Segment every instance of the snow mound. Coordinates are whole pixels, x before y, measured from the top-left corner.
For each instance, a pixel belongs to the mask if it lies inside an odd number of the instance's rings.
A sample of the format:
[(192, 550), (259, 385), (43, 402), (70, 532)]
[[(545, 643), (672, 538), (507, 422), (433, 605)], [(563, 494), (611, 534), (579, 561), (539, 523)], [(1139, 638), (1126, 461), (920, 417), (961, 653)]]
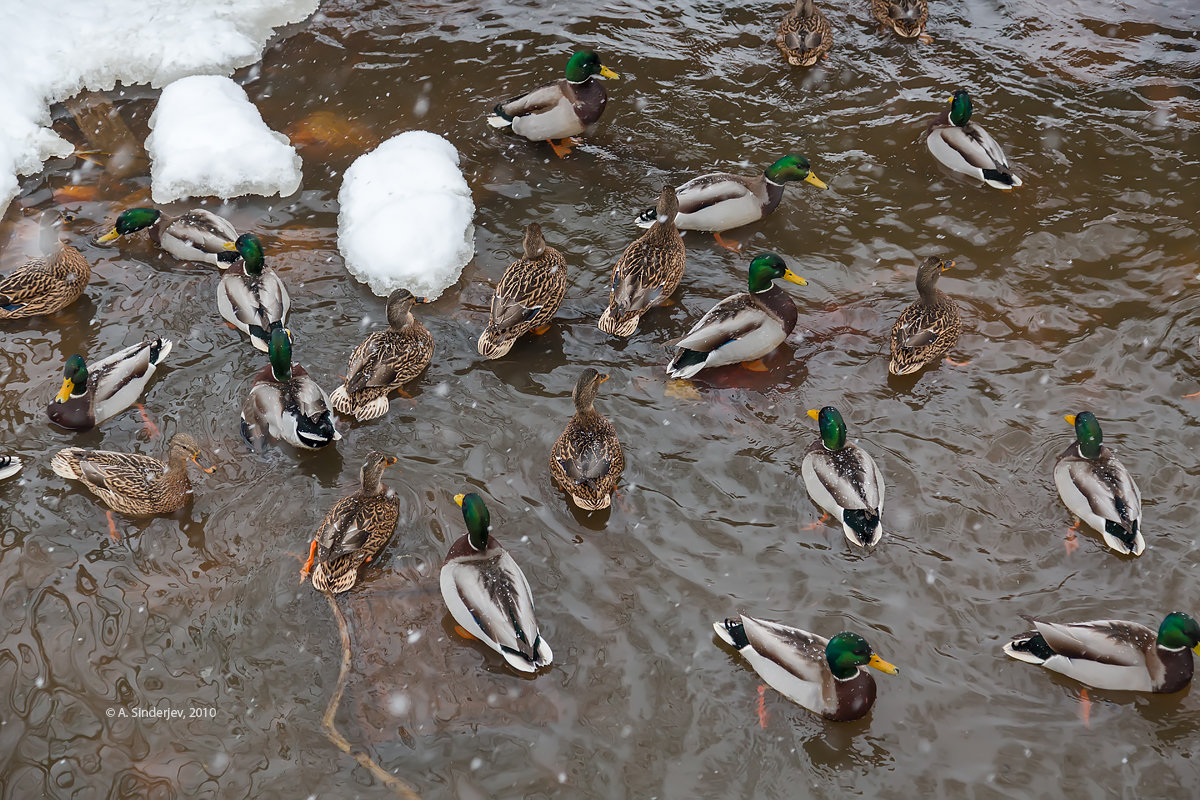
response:
[(440, 136), (424, 131), (408, 131), (384, 142), (374, 150), (358, 158), (345, 173), (339, 194), (338, 245), (348, 271), (382, 297), (401, 287), (416, 295), (434, 299), (458, 280), (464, 266), (474, 257), (474, 206), (467, 183), (458, 168), (459, 156), (454, 146)]
[(217, 76), (193, 76), (180, 79), (165, 87), (150, 120), (151, 133), (146, 140), (146, 149), (151, 159), (151, 187), (153, 200), (160, 204), (194, 196), (215, 196), (226, 198), (249, 194), (289, 196), (298, 189), (301, 178), (301, 159), (286, 136), (268, 128), (242, 88), (229, 78)]
[(74, 147), (50, 129), (50, 106), (86, 90), (111, 90), (117, 83), (163, 85), (187, 75), (207, 73), (231, 74), (235, 69), (257, 62), (273, 28), (303, 20), (315, 10), (319, 0), (179, 0), (149, 4), (142, 0), (39, 0), (35, 2), (0, 0), (0, 30), (5, 34), (0, 53), (0, 149), (0, 215), (17, 192), (17, 175), (38, 173), (45, 159), (70, 155)]

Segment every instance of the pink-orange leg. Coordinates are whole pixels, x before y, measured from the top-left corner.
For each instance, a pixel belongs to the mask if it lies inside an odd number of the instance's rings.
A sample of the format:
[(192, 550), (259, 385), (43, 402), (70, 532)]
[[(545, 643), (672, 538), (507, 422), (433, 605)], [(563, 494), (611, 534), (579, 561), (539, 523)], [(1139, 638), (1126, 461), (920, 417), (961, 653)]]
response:
[(1079, 545), (1076, 532), (1080, 527), (1081, 521), (1076, 519), (1074, 523), (1070, 526), (1064, 543), (1064, 547), (1067, 555), (1071, 555), (1074, 551), (1078, 549)]
[(1081, 721), (1083, 722), (1084, 726), (1090, 728), (1090, 724), (1091, 702), (1086, 688), (1082, 688), (1080, 695), (1080, 707), (1079, 712)]
[(964, 367), (970, 365), (974, 360), (967, 360), (962, 362), (958, 362), (949, 357), (945, 357), (945, 361), (953, 366), (960, 367)]
[(533, 334), (539, 336), (543, 335), (551, 329), (552, 325), (550, 322), (546, 324), (535, 328), (532, 331)]
[(157, 438), (160, 434), (160, 430), (150, 417), (141, 403), (137, 403), (136, 406), (143, 420), (143, 424), (150, 438)]
[(115, 519), (111, 510), (106, 512), (110, 538), (115, 543), (120, 542), (121, 538), (120, 534), (115, 524)]
[(823, 513), (822, 517), (817, 521), (803, 527), (802, 530), (814, 530), (824, 526), (831, 518), (831, 515), (827, 513)]
[(765, 696), (766, 684), (759, 684), (757, 691), (756, 711), (760, 728), (765, 730), (767, 726), (768, 714), (765, 704)]
[(580, 140), (573, 137), (567, 137), (556, 143), (552, 140), (548, 141), (555, 153), (560, 159), (564, 158), (571, 153), (573, 147), (580, 144)]
[(459, 635), (468, 640), (474, 640), (476, 637), (464, 629), (455, 623), (454, 628)]
[(726, 249), (736, 252), (740, 252), (742, 244), (736, 241), (723, 239), (719, 232), (714, 232), (714, 237), (718, 245)]
[(767, 372), (769, 369), (762, 359), (761, 358), (750, 361), (742, 362), (740, 363), (745, 369), (756, 372)]
[(318, 548), (318, 542), (315, 537), (311, 543), (308, 556), (302, 567), (301, 572), (300, 583), (304, 583), (310, 573), (315, 560), (315, 556)]

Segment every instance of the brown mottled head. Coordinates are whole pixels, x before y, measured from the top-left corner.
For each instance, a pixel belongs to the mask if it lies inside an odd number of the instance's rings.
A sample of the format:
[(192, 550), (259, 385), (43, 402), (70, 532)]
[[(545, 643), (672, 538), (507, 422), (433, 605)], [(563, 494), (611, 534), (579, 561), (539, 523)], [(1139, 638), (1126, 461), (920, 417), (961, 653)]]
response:
[(936, 284), (942, 272), (953, 267), (955, 262), (945, 262), (937, 257), (932, 256), (925, 259), (919, 268), (916, 280), (917, 289), (922, 298), (931, 299), (936, 291)]
[(525, 230), (523, 245), (524, 253), (524, 259), (532, 261), (541, 258), (546, 248), (546, 242), (539, 224), (535, 222), (528, 224)]
[(665, 185), (662, 190), (656, 207), (657, 221), (661, 224), (665, 224), (669, 222), (673, 222), (679, 210), (679, 205), (675, 189), (669, 185)]
[(396, 289), (389, 295), (386, 306), (389, 325), (396, 329), (404, 329), (412, 320), (411, 310), (417, 299), (407, 289)]
[(600, 385), (610, 377), (607, 375), (603, 375), (593, 368), (587, 368), (581, 374), (573, 391), (573, 399), (577, 412), (582, 413), (593, 410), (593, 403), (598, 394)]
[(383, 491), (382, 480), (383, 473), (386, 467), (393, 465), (397, 462), (397, 457), (385, 455), (376, 451), (370, 451), (367, 456), (360, 471), (360, 477), (363, 493), (370, 495), (379, 494)]

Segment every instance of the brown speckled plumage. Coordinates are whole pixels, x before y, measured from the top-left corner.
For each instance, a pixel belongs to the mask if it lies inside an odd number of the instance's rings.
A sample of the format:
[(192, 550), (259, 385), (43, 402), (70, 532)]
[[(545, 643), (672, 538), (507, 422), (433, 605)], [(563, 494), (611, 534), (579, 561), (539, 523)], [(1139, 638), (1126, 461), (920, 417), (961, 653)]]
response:
[(181, 508), (188, 502), (192, 487), (185, 465), (199, 454), (199, 447), (191, 436), (181, 433), (172, 437), (169, 444), (167, 463), (145, 455), (65, 447), (52, 458), (51, 466), (55, 473), (66, 478), (79, 481), (111, 509), (132, 516), (147, 516), (170, 513)]
[(90, 279), (91, 267), (82, 254), (71, 245), (61, 245), (58, 251), (48, 258), (35, 258), (0, 279), (0, 320), (16, 319), (54, 313), (74, 303), (82, 294)]
[(924, 33), (929, 14), (928, 0), (871, 0), (871, 11), (876, 20), (885, 28), (893, 31), (902, 38), (916, 38)]
[(338, 501), (325, 517), (314, 536), (317, 547), (311, 578), (315, 590), (337, 594), (351, 589), (358, 580), (360, 567), (370, 562), (385, 546), (394, 532), (399, 517), (399, 501), (394, 491), (382, 483), (383, 470), (396, 461), (395, 457), (385, 456), (377, 452), (370, 452), (360, 471), (361, 486), (359, 491)]
[(920, 298), (905, 309), (891, 330), (891, 359), (888, 370), (895, 375), (910, 374), (945, 357), (956, 344), (962, 328), (962, 321), (955, 301), (936, 287), (938, 277), (954, 263), (946, 264), (936, 257), (928, 257), (919, 268), (916, 283)]
[(654, 306), (667, 304), (681, 281), (686, 263), (685, 247), (675, 221), (680, 208), (674, 187), (664, 186), (656, 208), (656, 219), (648, 231), (626, 248), (613, 269), (608, 306), (599, 319), (598, 326), (604, 332), (623, 337), (630, 336), (637, 328), (642, 314)]
[(595, 411), (593, 404), (600, 385), (606, 378), (590, 367), (581, 374), (573, 393), (576, 412), (552, 448), (550, 459), (550, 471), (554, 481), (583, 510), (595, 510), (608, 508), (624, 468), (623, 451), (614, 427), (607, 418)]
[(478, 352), (487, 359), (495, 359), (507, 354), (517, 339), (529, 332), (550, 323), (562, 303), (566, 293), (566, 261), (560, 252), (546, 244), (540, 225), (531, 222), (526, 228), (523, 246), (523, 257), (511, 263), (497, 287), (491, 303), (489, 321), (478, 342)]
[(780, 22), (775, 41), (777, 46), (791, 66), (812, 66), (829, 51), (833, 41), (831, 26), (821, 11), (817, 8), (812, 0), (796, 0), (793, 9), (784, 15)]

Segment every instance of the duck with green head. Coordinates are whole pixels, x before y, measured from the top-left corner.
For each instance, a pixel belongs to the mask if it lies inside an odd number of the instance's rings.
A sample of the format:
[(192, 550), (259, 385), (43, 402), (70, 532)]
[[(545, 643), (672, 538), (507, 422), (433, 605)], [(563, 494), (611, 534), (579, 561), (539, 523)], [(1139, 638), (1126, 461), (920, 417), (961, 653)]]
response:
[(218, 258), (222, 253), (232, 250), (239, 234), (229, 221), (205, 209), (193, 209), (178, 217), (171, 217), (154, 208), (133, 208), (122, 212), (111, 230), (96, 239), (97, 243), (107, 244), (123, 236), (147, 229), (152, 241), (177, 259), (207, 263), (222, 269), (227, 267), (229, 261)]
[(454, 620), (466, 632), (500, 654), (510, 666), (522, 672), (533, 673), (551, 664), (553, 659), (551, 648), (541, 634), (535, 617), (531, 590), (523, 573), (511, 556), (490, 533), (490, 514), (482, 498), (476, 493), (455, 495), (454, 500), (461, 508), (468, 531), (451, 546), (440, 572), (441, 593)]
[(531, 141), (549, 141), (558, 157), (562, 157), (570, 152), (571, 146), (566, 141), (556, 145), (553, 140), (562, 140), (582, 134), (600, 118), (607, 102), (607, 95), (597, 77), (613, 79), (619, 78), (618, 74), (602, 64), (598, 55), (589, 49), (573, 53), (567, 64), (565, 77), (548, 83), (522, 95), (496, 105), (488, 120), (489, 125), (496, 128), (511, 128), (513, 132)]
[(748, 292), (735, 294), (722, 300), (712, 308), (680, 339), (669, 344), (679, 349), (666, 369), (673, 378), (688, 378), (707, 368), (746, 362), (751, 368), (762, 369), (760, 359), (777, 348), (795, 328), (798, 317), (796, 306), (789, 295), (773, 283), (777, 278), (799, 285), (806, 285), (807, 281), (790, 270), (780, 256), (772, 253), (758, 254), (751, 262), (748, 275)]
[(1108, 547), (1123, 555), (1141, 555), (1146, 547), (1141, 525), (1141, 492), (1127, 470), (1110, 448), (1103, 445), (1100, 425), (1093, 412), (1085, 411), (1077, 415), (1066, 415), (1065, 420), (1074, 426), (1076, 439), (1059, 457), (1054, 467), (1054, 479), (1061, 498), (1071, 513), (1099, 532)]
[(973, 121), (971, 100), (967, 91), (959, 89), (950, 97), (948, 107), (929, 123), (926, 144), (931, 153), (943, 164), (954, 171), (974, 176), (993, 188), (1008, 190), (1022, 185), (1021, 179), (1013, 173), (1001, 148), (983, 128)]
[[(692, 179), (676, 188), (678, 208), (675, 224), (681, 230), (693, 230), (713, 232), (719, 245), (738, 251), (741, 244), (721, 239), (720, 232), (739, 227), (762, 219), (779, 207), (786, 182), (802, 180), (821, 189), (828, 188), (811, 170), (808, 159), (798, 154), (789, 154), (779, 159), (758, 176), (742, 176), (729, 173), (711, 173)], [(651, 207), (634, 219), (642, 227), (650, 227), (658, 217), (657, 210)]]
[(1173, 693), (1186, 688), (1192, 680), (1194, 668), (1192, 653), (1200, 654), (1200, 625), (1188, 614), (1173, 611), (1162, 620), (1157, 632), (1141, 624), (1112, 619), (1075, 623), (1054, 623), (1029, 616), (1022, 615), (1035, 628), (1016, 637), (1002, 648), (1005, 653), (1018, 660), (1038, 665), (1098, 689), (1161, 693)]
[(810, 497), (828, 514), (833, 516), (841, 523), (846, 538), (853, 546), (866, 547), (878, 545), (883, 533), (881, 516), (884, 500), (884, 484), (882, 474), (871, 456), (855, 444), (847, 442), (845, 422), (837, 409), (827, 405), (819, 411), (810, 409), (807, 414), (818, 422), (820, 437), (806, 450), (801, 467), (802, 478)]
[(242, 407), (241, 433), (255, 449), (261, 450), (268, 437), (305, 449), (318, 449), (342, 438), (334, 426), (328, 396), (301, 365), (292, 362), (292, 341), (290, 332), (276, 322), (269, 338), (269, 364), (256, 375)]
[(222, 260), (233, 262), (218, 286), (217, 301), (221, 316), (231, 325), (249, 336), (253, 346), (264, 352), (268, 351), (270, 332), (274, 324), (285, 325), (291, 302), (289, 293), (276, 272), (265, 264), (262, 242), (254, 234), (243, 234), (236, 240), (235, 250), (222, 255)]
[(717, 636), (725, 643), (737, 649), (763, 680), (790, 700), (832, 721), (848, 721), (858, 719), (868, 714), (876, 701), (876, 686), (873, 678), (864, 669), (869, 666), (887, 674), (898, 674), (898, 669), (878, 656), (859, 634), (844, 631), (828, 639), (813, 633), (776, 622), (740, 615), (738, 619), (728, 619), (712, 624)]
[(47, 415), (51, 421), (64, 427), (79, 430), (90, 429), (137, 403), (157, 369), (171, 351), (172, 341), (161, 338), (152, 338), (120, 350), (88, 366), (82, 356), (75, 354), (68, 358), (64, 368), (62, 386), (47, 407)]

